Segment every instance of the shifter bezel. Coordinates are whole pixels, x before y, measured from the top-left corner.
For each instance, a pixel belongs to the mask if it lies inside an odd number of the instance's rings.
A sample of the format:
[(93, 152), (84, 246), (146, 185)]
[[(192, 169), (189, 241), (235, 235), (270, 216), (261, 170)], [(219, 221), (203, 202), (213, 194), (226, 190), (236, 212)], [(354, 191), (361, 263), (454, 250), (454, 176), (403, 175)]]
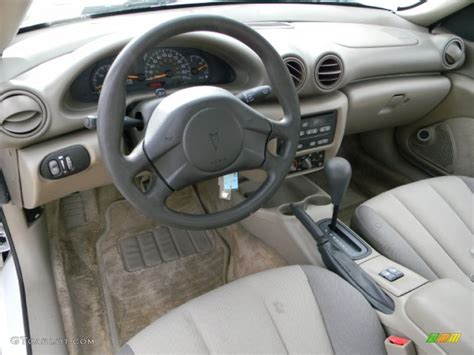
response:
[(352, 260), (359, 260), (368, 256), (372, 253), (372, 248), (356, 233), (342, 222), (338, 219), (337, 224), (336, 231), (330, 228), (331, 221), (330, 217), (317, 222), (318, 226), (330, 242), (338, 247), (351, 257)]

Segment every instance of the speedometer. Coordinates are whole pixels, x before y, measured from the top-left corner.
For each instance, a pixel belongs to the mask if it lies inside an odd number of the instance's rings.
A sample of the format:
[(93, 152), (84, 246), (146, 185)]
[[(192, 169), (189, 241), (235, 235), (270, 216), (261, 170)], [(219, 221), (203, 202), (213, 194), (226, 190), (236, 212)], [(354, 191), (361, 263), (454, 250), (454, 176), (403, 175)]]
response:
[(148, 53), (145, 57), (145, 77), (148, 82), (160, 83), (164, 86), (169, 87), (175, 87), (183, 84), (191, 80), (191, 71), (189, 63), (181, 53), (174, 49), (168, 48), (158, 48)]

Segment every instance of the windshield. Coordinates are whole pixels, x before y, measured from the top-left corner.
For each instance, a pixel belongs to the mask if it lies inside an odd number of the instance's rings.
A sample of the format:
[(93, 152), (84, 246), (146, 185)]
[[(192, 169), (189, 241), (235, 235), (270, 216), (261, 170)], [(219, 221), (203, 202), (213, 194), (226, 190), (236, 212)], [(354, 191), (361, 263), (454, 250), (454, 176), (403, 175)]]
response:
[(300, 0), (260, 1), (211, 0), (34, 0), (21, 27), (27, 27), (42, 24), (78, 18), (82, 16), (98, 15), (125, 11), (173, 6), (200, 4), (231, 3), (247, 3), (251, 2), (258, 3), (318, 3), (357, 4), (385, 8), (391, 10), (397, 10), (397, 8), (409, 7), (424, 2), (420, 0)]

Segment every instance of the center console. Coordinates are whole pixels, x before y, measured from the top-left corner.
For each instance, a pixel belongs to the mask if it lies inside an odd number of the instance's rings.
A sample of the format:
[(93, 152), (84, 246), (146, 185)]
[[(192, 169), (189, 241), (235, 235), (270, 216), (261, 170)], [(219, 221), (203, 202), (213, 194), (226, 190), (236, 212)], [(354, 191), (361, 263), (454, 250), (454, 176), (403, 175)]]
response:
[[(336, 91), (325, 95), (300, 98), (301, 121), (296, 155), (287, 178), (292, 178), (302, 175), (321, 170), (329, 159), (335, 156), (340, 147), (345, 131), (348, 112), (348, 99), (341, 91)], [(252, 107), (271, 119), (279, 120), (283, 117), (284, 113), (273, 105), (263, 102), (252, 105)], [(270, 150), (277, 153), (280, 148), (280, 142), (273, 140), (270, 144)]]
[[(324, 166), (326, 152), (320, 149), (333, 143), (337, 124), (337, 110), (301, 117), (299, 140), (297, 147), (297, 153), (291, 167), (290, 174), (313, 171)], [(278, 150), (281, 147), (279, 143)]]
[[(380, 320), (389, 334), (409, 338), (414, 343), (418, 353), (441, 354), (471, 354), (474, 348), (474, 324), (472, 311), (473, 291), (455, 280), (447, 279), (439, 279), (431, 282), (409, 269), (404, 267), (381, 255), (378, 255), (359, 264), (387, 293), (395, 301), (395, 312), (389, 315), (378, 312)], [(382, 272), (393, 267), (404, 275), (394, 280), (387, 279)], [(402, 354), (404, 352), (393, 352)]]
[[(453, 280), (444, 279), (430, 281), (409, 269), (381, 255), (362, 239), (349, 227), (337, 219), (337, 207), (341, 202), (350, 177), (350, 168), (338, 158), (325, 160), (325, 164), (330, 190), (330, 195), (305, 175), (298, 175), (286, 180), (280, 189), (265, 206), (241, 222), (248, 231), (276, 250), (291, 264), (312, 264), (328, 268), (328, 260), (341, 266), (343, 277), (363, 294), (374, 307), (387, 334), (386, 347), (388, 354), (422, 354), (471, 353), (474, 348), (474, 329), (473, 315), (469, 312), (472, 308), (473, 290)], [(373, 302), (376, 295), (389, 298), (392, 305), (389, 309), (384, 311)], [(244, 182), (239, 192), (245, 196), (250, 194), (259, 186), (253, 186), (248, 182)], [(302, 218), (295, 217), (300, 209), (308, 216), (305, 224)], [(325, 252), (322, 247), (322, 238), (327, 248), (339, 250), (335, 253), (331, 250)], [(349, 258), (340, 255), (342, 250)], [(376, 284), (377, 292), (371, 282)]]

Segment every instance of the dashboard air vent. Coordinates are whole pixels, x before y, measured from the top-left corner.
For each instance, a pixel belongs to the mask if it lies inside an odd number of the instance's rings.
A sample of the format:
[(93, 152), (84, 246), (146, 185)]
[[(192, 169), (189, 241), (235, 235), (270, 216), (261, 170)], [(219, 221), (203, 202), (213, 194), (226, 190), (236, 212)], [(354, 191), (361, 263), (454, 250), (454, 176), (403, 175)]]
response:
[(45, 107), (41, 100), (29, 92), (19, 91), (11, 91), (0, 97), (0, 130), (12, 136), (19, 137), (27, 137), (32, 135), (44, 126), (46, 119), (46, 112)]
[(297, 91), (301, 89), (306, 79), (306, 68), (302, 60), (295, 57), (287, 57), (283, 59), (292, 80)]
[(315, 79), (316, 83), (321, 90), (327, 91), (335, 89), (340, 82), (342, 78), (344, 69), (343, 68), (343, 64), (341, 58), (333, 54), (329, 54), (324, 56), (317, 62), (315, 70)]
[(459, 67), (463, 63), (465, 59), (465, 55), (464, 44), (461, 39), (453, 38), (448, 42), (443, 51), (443, 64), (447, 69), (451, 69)]

